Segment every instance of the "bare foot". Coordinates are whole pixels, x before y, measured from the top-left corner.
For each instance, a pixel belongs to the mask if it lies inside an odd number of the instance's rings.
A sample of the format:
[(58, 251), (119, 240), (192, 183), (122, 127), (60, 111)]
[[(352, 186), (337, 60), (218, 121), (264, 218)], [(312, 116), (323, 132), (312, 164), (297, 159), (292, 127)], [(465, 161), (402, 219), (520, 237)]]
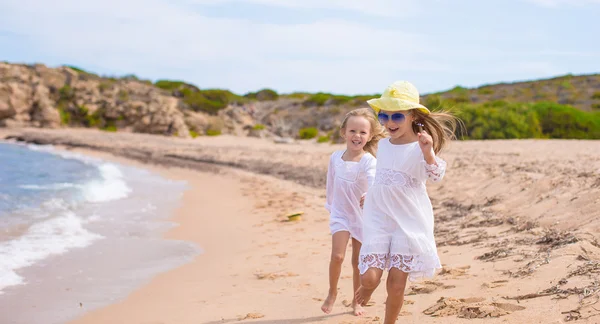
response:
[(371, 296), (375, 289), (367, 289), (362, 286), (360, 286), (357, 290), (355, 294), (355, 299), (357, 304), (363, 306), (365, 306), (369, 301), (371, 297)]
[(353, 314), (356, 316), (361, 316), (366, 313), (365, 312), (361, 305), (359, 304), (355, 301), (353, 301), (352, 306), (353, 310)]
[(321, 308), (324, 313), (328, 314), (332, 311), (337, 295), (329, 294), (325, 301), (324, 302)]

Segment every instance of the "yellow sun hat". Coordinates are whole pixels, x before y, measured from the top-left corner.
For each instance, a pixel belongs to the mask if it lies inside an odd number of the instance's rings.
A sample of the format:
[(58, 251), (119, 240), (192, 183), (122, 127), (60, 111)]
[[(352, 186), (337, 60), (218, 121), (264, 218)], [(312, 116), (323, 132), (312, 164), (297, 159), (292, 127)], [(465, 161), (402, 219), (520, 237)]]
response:
[(400, 111), (414, 109), (418, 109), (426, 114), (430, 113), (429, 109), (419, 103), (420, 98), (418, 90), (414, 85), (407, 81), (396, 81), (386, 88), (380, 98), (376, 98), (368, 100), (367, 103), (372, 107), (376, 114), (381, 110), (388, 111)]

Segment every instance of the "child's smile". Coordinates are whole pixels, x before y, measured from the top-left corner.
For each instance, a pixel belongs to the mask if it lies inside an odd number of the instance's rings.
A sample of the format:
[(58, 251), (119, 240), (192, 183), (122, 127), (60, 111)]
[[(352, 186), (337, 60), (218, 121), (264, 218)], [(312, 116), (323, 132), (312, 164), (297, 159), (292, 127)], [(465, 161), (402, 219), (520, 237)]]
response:
[(349, 150), (358, 151), (362, 150), (369, 140), (371, 131), (369, 121), (363, 117), (359, 117), (353, 116), (348, 119), (346, 127), (343, 132), (347, 147)]
[(399, 129), (399, 127), (394, 127), (388, 126), (387, 129), (390, 134), (391, 135), (395, 135), (395, 134)]

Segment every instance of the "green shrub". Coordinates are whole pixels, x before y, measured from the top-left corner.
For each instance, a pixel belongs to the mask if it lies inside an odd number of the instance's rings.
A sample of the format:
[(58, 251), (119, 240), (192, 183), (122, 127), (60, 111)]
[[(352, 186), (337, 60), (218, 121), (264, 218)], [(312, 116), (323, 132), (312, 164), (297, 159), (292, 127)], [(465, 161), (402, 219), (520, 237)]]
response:
[(573, 107), (554, 103), (536, 103), (531, 108), (535, 111), (539, 117), (539, 123), (544, 134), (551, 138), (595, 139), (600, 139), (600, 114), (597, 112), (587, 112), (581, 111)]
[(331, 94), (323, 93), (319, 92), (310, 96), (306, 101), (305, 99), (304, 105), (309, 106), (321, 106), (325, 104), (332, 96)]
[(220, 110), (226, 107), (228, 103), (207, 99), (201, 92), (196, 92), (184, 97), (183, 102), (189, 105), (192, 110), (197, 111), (203, 111), (212, 114), (216, 114)]
[(303, 128), (299, 130), (299, 135), (300, 139), (310, 139), (315, 138), (318, 134), (318, 130), (314, 127), (310, 127), (306, 128)]
[(255, 130), (263, 130), (265, 129), (265, 125), (261, 124), (258, 124), (254, 125), (252, 129)]
[(600, 91), (595, 92), (593, 93), (591, 98), (594, 99), (600, 99)]
[(166, 80), (158, 80), (153, 84), (157, 87), (166, 90), (170, 91), (177, 90), (182, 88), (186, 88), (191, 89), (196, 91), (200, 91), (201, 90), (197, 87), (191, 84), (182, 81)]
[(489, 95), (494, 93), (493, 89), (492, 89), (489, 87), (483, 87), (478, 89), (478, 94), (485, 95)]
[(195, 131), (191, 130), (190, 129), (189, 134), (192, 138), (195, 138), (199, 136), (199, 134)]
[(566, 81), (561, 82), (560, 86), (565, 89), (572, 89), (573, 87), (573, 86), (568, 80), (564, 80)]
[(359, 95), (352, 97), (351, 104), (354, 106), (360, 106), (362, 105), (367, 106), (367, 100), (369, 100), (374, 98), (378, 98), (382, 95), (378, 94), (373, 94), (375, 95)]
[(60, 107), (58, 108), (61, 122), (62, 125), (69, 125), (71, 121), (71, 116), (69, 112), (64, 108), (62, 107)]
[(277, 92), (273, 90), (269, 89), (263, 89), (257, 92), (252, 92), (245, 95), (244, 97), (251, 99), (255, 99), (261, 101), (268, 101), (277, 100), (279, 96)]
[(209, 136), (216, 136), (221, 135), (221, 130), (211, 129), (209, 129), (206, 131), (206, 135)]
[(85, 117), (85, 122), (86, 126), (91, 127), (97, 127), (101, 125), (103, 121), (103, 119), (100, 112), (98, 111), (96, 111), (92, 114), (87, 114)]
[(317, 140), (318, 143), (325, 143), (330, 141), (330, 136), (326, 135), (322, 135), (324, 136), (319, 136)]
[(231, 103), (243, 103), (248, 101), (248, 99), (239, 96), (227, 90), (215, 89), (207, 89), (209, 90), (193, 91), (182, 91), (183, 96), (183, 100), (193, 111), (203, 111), (211, 114), (215, 114), (220, 110), (224, 108)]
[(81, 74), (89, 75), (94, 76), (98, 76), (97, 74), (90, 72), (78, 67), (70, 65), (65, 65), (65, 67), (67, 67), (74, 71), (75, 71)]
[(443, 101), (439, 95), (433, 94), (434, 95), (430, 95), (426, 96), (424, 102), (423, 100), (423, 105), (424, 105), (430, 109), (441, 109), (443, 106)]
[(160, 80), (154, 83), (154, 85), (160, 88), (171, 92), (172, 95), (178, 97), (183, 98), (183, 102), (192, 110), (206, 112), (210, 114), (215, 114), (220, 110), (224, 108), (231, 103), (243, 103), (248, 101), (248, 99), (237, 95), (228, 90), (218, 89), (211, 89), (201, 90), (195, 86), (182, 81)]
[(103, 130), (109, 132), (117, 132), (117, 127), (114, 125), (106, 125), (105, 127), (101, 128)]
[(122, 76), (121, 79), (126, 80), (132, 80), (139, 81), (140, 79), (134, 74), (129, 74)]
[(311, 94), (302, 92), (295, 92), (293, 93), (280, 95), (283, 97), (289, 98), (292, 99), (305, 99), (312, 95)]
[(64, 85), (64, 86), (59, 89), (59, 97), (60, 95), (59, 101), (71, 101), (74, 97), (74, 90), (67, 84)]
[[(600, 139), (600, 112), (585, 112), (570, 106), (547, 102), (528, 104), (507, 103), (503, 101), (498, 101), (482, 104), (464, 104), (455, 107), (458, 117), (465, 123), (466, 133), (462, 138), (467, 139), (499, 139), (532, 138)], [(461, 133), (456, 135), (460, 137)]]

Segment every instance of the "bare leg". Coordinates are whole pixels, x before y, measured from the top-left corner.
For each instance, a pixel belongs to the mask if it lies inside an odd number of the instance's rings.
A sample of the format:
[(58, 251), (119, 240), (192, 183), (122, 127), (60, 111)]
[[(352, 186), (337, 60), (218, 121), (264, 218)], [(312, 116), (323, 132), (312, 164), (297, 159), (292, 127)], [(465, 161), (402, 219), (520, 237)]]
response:
[(388, 296), (386, 300), (386, 308), (384, 324), (391, 324), (395, 323), (398, 317), (404, 302), (404, 294), (408, 277), (408, 273), (403, 272), (396, 268), (391, 268), (388, 275), (387, 284), (387, 290)]
[[(353, 279), (353, 289), (354, 295), (358, 290), (360, 286), (360, 273), (358, 268), (360, 251), (361, 247), (361, 243), (352, 237), (352, 257)], [(357, 303), (355, 295), (352, 302), (353, 313), (356, 317), (364, 314), (364, 311), (361, 305)]]
[(361, 277), (361, 286), (356, 290), (355, 297), (356, 302), (360, 305), (364, 306), (368, 303), (370, 299), (372, 294), (380, 283), (383, 272), (383, 270), (376, 268), (369, 268)]
[(337, 295), (339, 276), (340, 278), (342, 264), (344, 259), (348, 242), (350, 237), (350, 233), (345, 231), (340, 231), (332, 235), (332, 251), (329, 269), (329, 282), (330, 286), (328, 295), (321, 308), (323, 312), (328, 314), (332, 311)]

